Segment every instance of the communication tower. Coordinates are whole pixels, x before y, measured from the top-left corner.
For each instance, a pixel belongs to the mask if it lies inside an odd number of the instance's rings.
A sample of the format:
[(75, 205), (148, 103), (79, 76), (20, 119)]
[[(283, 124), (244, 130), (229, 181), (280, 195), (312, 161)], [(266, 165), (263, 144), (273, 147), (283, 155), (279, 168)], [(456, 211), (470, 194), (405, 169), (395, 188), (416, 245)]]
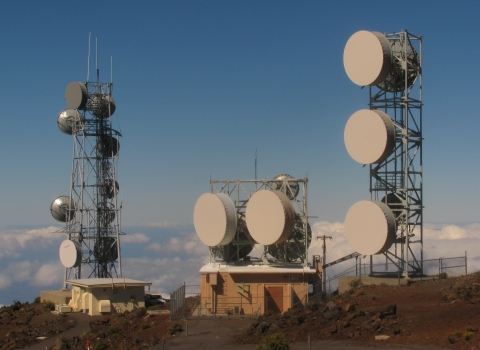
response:
[(312, 266), (308, 262), (308, 248), (313, 237), (308, 221), (307, 189), (308, 179), (298, 179), (286, 174), (281, 174), (272, 179), (256, 180), (210, 180), (211, 192), (203, 194), (196, 202), (194, 210), (194, 226), (199, 239), (210, 248), (210, 261), (199, 269), (202, 314), (230, 313), (241, 314), (257, 314), (269, 311), (279, 313), (306, 303), (310, 300), (321, 298), (322, 292), (320, 283), (323, 272), (319, 257), (314, 256)]
[(65, 267), (65, 281), (73, 279), (88, 278), (105, 278), (122, 277), (120, 246), (120, 236), (121, 230), (120, 213), (121, 209), (117, 197), (119, 186), (117, 181), (118, 157), (120, 146), (118, 138), (122, 136), (119, 131), (113, 129), (111, 117), (115, 111), (116, 104), (112, 96), (113, 82), (99, 82), (99, 69), (96, 68), (96, 81), (81, 82), (72, 82), (66, 87), (65, 98), (68, 108), (59, 113), (57, 120), (58, 126), (63, 133), (73, 136), (73, 152), (70, 196), (58, 196), (51, 205), (52, 216), (57, 220), (65, 223), (65, 227), (60, 231), (66, 233), (67, 239), (61, 243), (59, 251), (60, 260)]
[(371, 273), (376, 274), (372, 269), (372, 255), (384, 254), (386, 260), (396, 265), (407, 276), (423, 273), (423, 211), (422, 148), (422, 38), (404, 30), (390, 34), (383, 34), (378, 32), (360, 31), (352, 35), (346, 44), (343, 57), (345, 70), (349, 78), (357, 85), (369, 87), (369, 109), (356, 112), (351, 116), (346, 125), (344, 135), (347, 151), (354, 160), (370, 167), (370, 201), (362, 201), (353, 205), (348, 212), (345, 221), (345, 231), (350, 245), (361, 255), (370, 255)]
[(260, 252), (262, 264), (299, 264), (307, 267), (308, 259), (308, 250), (311, 240), (311, 230), (308, 220), (307, 189), (308, 179), (298, 179), (286, 174), (280, 174), (273, 179), (255, 180), (210, 180), (211, 193), (206, 193), (199, 198), (194, 208), (194, 223), (197, 234), (202, 242), (210, 248), (210, 262), (219, 261), (230, 263), (252, 262), (249, 256), (256, 244), (263, 245), (263, 251)]

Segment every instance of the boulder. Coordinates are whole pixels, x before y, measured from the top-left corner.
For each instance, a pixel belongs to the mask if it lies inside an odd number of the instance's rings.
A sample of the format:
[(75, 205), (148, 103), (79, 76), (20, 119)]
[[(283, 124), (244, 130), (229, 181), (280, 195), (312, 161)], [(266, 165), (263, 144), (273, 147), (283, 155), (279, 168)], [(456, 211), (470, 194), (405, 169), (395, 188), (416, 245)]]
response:
[(328, 306), (326, 307), (330, 310), (334, 310), (338, 309), (338, 305), (334, 302), (333, 301), (329, 301), (326, 306)]
[(396, 314), (396, 304), (392, 304), (388, 306), (387, 307), (384, 311), (383, 311), (379, 313), (379, 316), (382, 318), (389, 316), (391, 316)]
[(339, 314), (339, 310), (337, 309), (333, 309), (335, 310), (329, 310), (324, 313), (323, 316), (324, 317), (327, 319), (330, 319), (338, 315)]
[(266, 322), (261, 322), (256, 328), (256, 332), (259, 333), (266, 333), (270, 327)]

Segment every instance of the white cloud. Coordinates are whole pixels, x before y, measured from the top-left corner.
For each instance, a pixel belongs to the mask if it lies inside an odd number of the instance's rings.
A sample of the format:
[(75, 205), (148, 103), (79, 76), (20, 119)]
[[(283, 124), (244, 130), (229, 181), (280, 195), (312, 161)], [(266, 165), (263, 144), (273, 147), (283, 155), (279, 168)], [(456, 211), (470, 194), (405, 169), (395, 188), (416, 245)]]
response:
[(191, 258), (182, 260), (179, 256), (172, 258), (127, 258), (122, 260), (122, 268), (124, 277), (152, 282), (151, 290), (167, 296), (185, 282), (186, 284), (190, 286), (190, 290), (199, 290), (199, 276), (198, 271), (206, 262), (205, 257), (195, 259)]
[[(208, 248), (198, 238), (195, 234), (180, 234), (164, 243), (154, 242), (144, 249), (161, 255), (167, 253), (177, 253), (177, 257), (167, 258), (131, 258), (123, 259), (123, 270), (125, 275), (130, 278), (145, 280), (152, 282), (152, 290), (167, 295), (184, 282), (188, 285), (193, 285), (192, 289), (198, 288), (199, 280), (198, 270), (208, 261)], [(480, 248), (480, 224), (474, 224), (465, 226), (449, 225), (424, 225), (424, 248), (425, 258), (452, 257), (463, 256), (465, 249), (471, 251), (471, 257), (468, 262), (469, 272), (480, 270), (480, 257), (475, 257)], [(326, 241), (327, 247), (327, 263), (341, 258), (354, 252), (348, 242), (344, 233), (344, 223), (320, 221), (312, 224), (312, 242), (309, 248), (309, 259), (312, 260), (312, 255), (323, 255), (322, 239), (316, 240), (316, 237), (325, 235), (333, 238)], [(333, 266), (327, 269), (327, 275), (331, 277), (347, 269), (355, 266), (355, 258)], [(382, 256), (375, 259), (384, 261), (386, 259)], [(432, 265), (433, 274), (438, 265)], [(456, 243), (453, 247), (452, 242), (456, 237)], [(361, 261), (368, 264), (368, 258)], [(330, 287), (336, 288), (335, 281)], [(253, 251), (250, 255), (256, 255)], [(261, 250), (262, 246), (257, 246)]]
[(120, 241), (122, 243), (145, 243), (150, 241), (150, 238), (143, 233), (135, 233), (131, 234), (128, 234), (124, 236), (121, 236)]
[(10, 286), (12, 282), (9, 276), (3, 273), (0, 273), (0, 289), (4, 289)]
[(11, 286), (16, 283), (21, 283), (25, 285), (42, 286), (40, 287), (49, 286), (54, 286), (52, 285), (60, 286), (63, 281), (63, 275), (64, 269), (59, 262), (47, 262), (43, 263), (38, 261), (19, 261), (10, 263), (7, 267), (0, 271), (0, 290)]
[(134, 225), (137, 226), (143, 227), (141, 226), (148, 227), (158, 227), (169, 228), (173, 227), (175, 228), (179, 228), (187, 226), (191, 226), (190, 225), (180, 224), (176, 223), (162, 222), (160, 223), (148, 223), (141, 225)]
[[(468, 273), (480, 271), (480, 224), (476, 223), (463, 226), (442, 224), (424, 224), (424, 242), (423, 246), (424, 260), (431, 259), (438, 259), (424, 263), (424, 271), (428, 274), (437, 274), (439, 265), (438, 258), (457, 258), (455, 259), (443, 259), (443, 266), (456, 266), (464, 264), (464, 256), (466, 250), (469, 256), (467, 261), (468, 269)], [(354, 252), (348, 242), (344, 233), (344, 223), (339, 223), (317, 222), (312, 224), (312, 232), (313, 240), (309, 248), (310, 262), (313, 254), (322, 256), (322, 240), (314, 240), (318, 236), (325, 235), (334, 238), (331, 240), (327, 240), (327, 263), (331, 262), (348, 255)], [(344, 271), (350, 269), (350, 274), (355, 272), (356, 259), (352, 259), (327, 268), (326, 272), (327, 276), (331, 277)], [(444, 270), (452, 276), (464, 274), (464, 267)], [(385, 263), (385, 257), (382, 255), (373, 257), (374, 263)], [(418, 251), (419, 245), (412, 245), (415, 254), (419, 256)], [(370, 258), (362, 259), (362, 263), (369, 263)], [(332, 284), (332, 288), (336, 288), (336, 284)]]
[[(424, 253), (429, 258), (452, 257), (463, 256), (465, 251), (471, 251), (472, 259), (480, 249), (480, 224), (471, 224), (463, 226), (442, 224), (424, 224)], [(312, 225), (312, 232), (313, 240), (309, 248), (309, 255), (322, 255), (322, 245), (323, 241), (321, 239), (315, 240), (316, 237), (322, 235), (331, 236), (333, 240), (327, 240), (327, 263), (355, 252), (348, 243), (344, 231), (344, 223), (331, 223), (323, 222), (317, 222)], [(452, 240), (456, 241), (452, 246)]]
[(65, 234), (58, 232), (59, 228), (57, 227), (51, 226), (46, 228), (23, 230), (19, 229), (9, 230), (4, 230), (0, 231), (0, 258), (11, 257), (18, 257), (18, 251), (23, 249), (34, 248), (47, 247), (55, 244), (59, 244), (65, 238)]
[[(208, 247), (203, 244), (195, 233), (181, 232), (185, 226), (165, 223), (155, 225), (165, 227), (175, 227), (179, 228), (173, 237), (169, 234), (148, 235), (139, 231), (122, 237), (122, 242), (128, 243), (122, 253), (122, 269), (125, 277), (153, 282), (152, 290), (169, 296), (169, 292), (176, 290), (184, 282), (190, 286), (188, 290), (198, 292), (199, 278), (198, 270), (208, 261)], [(58, 288), (63, 284), (64, 269), (60, 262), (52, 257), (51, 261), (34, 254), (39, 251), (48, 250), (56, 253), (56, 247), (64, 238), (63, 233), (56, 233), (57, 226), (33, 230), (0, 230), (0, 258), (10, 262), (0, 265), (0, 289), (21, 289), (30, 284), (31, 289)], [(469, 255), (468, 262), (468, 272), (480, 271), (480, 224), (458, 225), (424, 224), (424, 259), (432, 259), (442, 257), (463, 257), (466, 249)], [(312, 242), (309, 248), (309, 260), (312, 261), (312, 255), (322, 255), (322, 240), (315, 237), (324, 235), (331, 236), (333, 240), (327, 240), (327, 263), (353, 253), (344, 233), (344, 223), (320, 221), (312, 223)], [(355, 265), (355, 259), (329, 267), (326, 274), (331, 277)], [(438, 273), (438, 262), (434, 261), (425, 266), (430, 273)], [(16, 296), (11, 295), (0, 301), (4, 304)], [(149, 256), (139, 257), (139, 251)], [(165, 236), (165, 242), (160, 240), (151, 242)], [(383, 256), (375, 259), (386, 261)], [(134, 243), (146, 243), (145, 247)], [(369, 259), (361, 261), (368, 263)], [(455, 275), (453, 271), (448, 275)]]
[(144, 249), (154, 251), (160, 253), (164, 252), (165, 253), (169, 252), (170, 253), (183, 253), (189, 256), (194, 257), (204, 256), (208, 254), (209, 250), (198, 238), (197, 234), (182, 234), (181, 237), (173, 237), (169, 239), (167, 243), (161, 244), (156, 242), (149, 245)]
[(145, 248), (147, 250), (151, 250), (155, 252), (159, 252), (166, 251), (160, 243), (152, 243)]
[(29, 261), (23, 261), (19, 262), (14, 262), (9, 264), (7, 268), (3, 270), (3, 273), (10, 275), (12, 279), (16, 282), (30, 281), (34, 270), (38, 267), (39, 263), (38, 261), (31, 262)]
[(322, 222), (317, 222), (312, 225), (312, 242), (309, 248), (309, 256), (316, 255), (323, 256), (323, 240), (316, 238), (320, 236), (327, 236), (332, 237), (326, 240), (327, 252), (327, 261), (333, 261), (354, 252), (354, 250), (349, 245), (344, 232), (344, 224), (338, 222), (332, 223), (321, 221)]
[(63, 266), (57, 262), (47, 262), (40, 266), (40, 267), (33, 277), (32, 284), (40, 287), (51, 286), (55, 285), (59, 286), (63, 283), (64, 277), (64, 272), (65, 270)]
[(480, 224), (475, 223), (464, 226), (450, 225), (428, 224), (424, 224), (424, 239), (441, 240), (452, 240), (468, 238), (480, 238)]
[[(4, 258), (11, 257), (17, 258), (21, 256), (20, 255), (19, 253), (12, 250), (5, 250), (4, 252), (0, 251), (0, 259)], [(4, 249), (7, 247), (0, 247), (0, 249)]]

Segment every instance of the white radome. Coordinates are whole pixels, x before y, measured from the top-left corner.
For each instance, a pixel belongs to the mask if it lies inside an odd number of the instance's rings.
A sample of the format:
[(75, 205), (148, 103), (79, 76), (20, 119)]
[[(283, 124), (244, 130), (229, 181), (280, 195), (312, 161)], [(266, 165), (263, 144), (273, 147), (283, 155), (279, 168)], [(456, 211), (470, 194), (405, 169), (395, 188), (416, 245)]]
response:
[(246, 221), (247, 227), (253, 239), (260, 244), (267, 245), (282, 243), (289, 237), (293, 229), (295, 214), (293, 207), (289, 198), (282, 192), (278, 191), (260, 190), (252, 195), (247, 204), (246, 211)]
[(395, 240), (396, 234), (396, 223), (394, 215), (390, 208), (384, 203), (377, 201), (361, 201), (354, 204), (349, 210), (346, 216), (345, 223), (345, 231), (347, 239), (351, 247), (357, 252), (363, 255), (374, 255), (383, 253), (389, 249)]
[(197, 201), (194, 210), (194, 226), (199, 239), (206, 245), (210, 247), (229, 244), (234, 238), (237, 227), (237, 215), (235, 206), (232, 200), (228, 195), (221, 193), (204, 193)]

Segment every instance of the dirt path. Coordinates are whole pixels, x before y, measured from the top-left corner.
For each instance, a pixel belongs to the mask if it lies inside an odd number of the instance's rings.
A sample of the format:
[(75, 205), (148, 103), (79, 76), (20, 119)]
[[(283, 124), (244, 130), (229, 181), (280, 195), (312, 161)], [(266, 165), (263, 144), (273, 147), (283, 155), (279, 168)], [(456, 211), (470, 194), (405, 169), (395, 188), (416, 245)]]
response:
[[(195, 320), (182, 321), (185, 331), (176, 335), (176, 337), (168, 339), (164, 344), (159, 344), (149, 349), (152, 350), (185, 349), (232, 350), (236, 349), (245, 350), (253, 350), (257, 346), (253, 344), (231, 344), (231, 336), (245, 331), (249, 324), (254, 319), (244, 318), (237, 319)], [(337, 350), (362, 350), (371, 349), (371, 346), (366, 346), (358, 345), (348, 341), (327, 340), (311, 342), (311, 346), (306, 342), (290, 344), (290, 350), (330, 349)], [(379, 350), (386, 349), (390, 349), (435, 350), (446, 349), (440, 347), (429, 345), (418, 346), (409, 344), (401, 346), (379, 343), (374, 347)], [(188, 336), (186, 329), (188, 323)]]
[(41, 350), (50, 349), (54, 345), (57, 338), (62, 337), (70, 338), (72, 337), (81, 335), (90, 331), (89, 323), (96, 319), (102, 318), (104, 316), (89, 316), (88, 314), (78, 313), (71, 313), (67, 315), (76, 321), (76, 326), (64, 332), (59, 334), (55, 337), (48, 338), (42, 341), (40, 341), (36, 344), (32, 346), (25, 348), (32, 350)]
[[(254, 319), (246, 318), (226, 319), (222, 318), (218, 319), (195, 319), (181, 322), (185, 330), (174, 337), (167, 340), (164, 344), (162, 343), (150, 348), (152, 350), (187, 349), (230, 350), (238, 349), (243, 350), (253, 350), (257, 346), (253, 344), (238, 345), (240, 344), (231, 344), (231, 336), (243, 332)], [(57, 337), (64, 337), (69, 338), (81, 335), (90, 331), (89, 323), (96, 319), (102, 318), (102, 316), (97, 317), (93, 317), (80, 313), (74, 313), (68, 315), (77, 322), (75, 327), (56, 336), (47, 339), (25, 349), (37, 350), (51, 349), (55, 343)], [(366, 346), (358, 345), (348, 341), (328, 340), (321, 341), (312, 341), (310, 347), (307, 342), (295, 343), (290, 345), (290, 350), (330, 349), (337, 350), (364, 350), (371, 349), (371, 346)], [(410, 344), (401, 346), (389, 344), (382, 344), (380, 341), (375, 347), (380, 350), (385, 349), (439, 350), (444, 348), (428, 345), (414, 345)], [(187, 333), (187, 324), (188, 326), (188, 336)]]

